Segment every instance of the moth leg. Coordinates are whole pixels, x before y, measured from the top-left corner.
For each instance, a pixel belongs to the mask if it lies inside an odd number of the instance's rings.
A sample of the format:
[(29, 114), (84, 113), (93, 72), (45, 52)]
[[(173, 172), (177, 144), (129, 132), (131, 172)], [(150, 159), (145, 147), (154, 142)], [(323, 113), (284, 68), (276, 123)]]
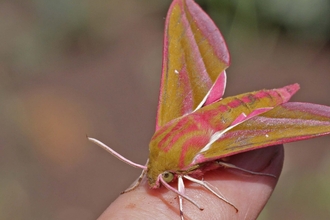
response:
[(122, 192), (120, 193), (123, 194), (129, 192), (133, 190), (139, 186), (142, 180), (146, 174), (147, 171), (145, 170), (143, 170), (139, 177), (128, 187), (130, 188), (128, 188)]
[(162, 184), (165, 187), (169, 190), (173, 192), (179, 196), (180, 196), (184, 199), (188, 201), (197, 207), (198, 209), (203, 210), (203, 208), (201, 207), (189, 197), (184, 194), (183, 194), (171, 186), (162, 178), (162, 174), (161, 173), (158, 177), (158, 179)]
[(218, 198), (226, 203), (231, 206), (238, 212), (238, 208), (224, 197), (221, 193), (216, 192), (216, 187), (213, 186), (209, 183), (205, 181), (199, 180), (191, 177), (187, 175), (184, 175), (183, 177), (189, 180), (202, 186), (209, 191)]
[[(141, 182), (145, 175), (146, 175), (147, 171), (146, 169), (143, 169), (141, 174), (139, 176), (129, 187), (130, 188), (128, 188), (122, 192), (120, 193), (123, 194), (129, 192), (133, 190), (139, 186)], [(147, 166), (149, 159), (148, 159), (145, 165), (146, 166)]]
[(239, 170), (246, 173), (254, 175), (267, 176), (275, 178), (278, 178), (274, 175), (266, 173), (256, 172), (244, 169), (244, 168), (237, 167), (236, 165), (220, 161), (216, 161), (216, 163), (225, 168), (227, 168)]
[[(181, 175), (179, 176), (178, 177), (178, 190), (181, 194), (185, 194), (185, 188), (183, 180)], [(183, 198), (179, 195), (178, 194), (179, 202), (179, 207), (181, 220), (184, 220), (183, 209)]]

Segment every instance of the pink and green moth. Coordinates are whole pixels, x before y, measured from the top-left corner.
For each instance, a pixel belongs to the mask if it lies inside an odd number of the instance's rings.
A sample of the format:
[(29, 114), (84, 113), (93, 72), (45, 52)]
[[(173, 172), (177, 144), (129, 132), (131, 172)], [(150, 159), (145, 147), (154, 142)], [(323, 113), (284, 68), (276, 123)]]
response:
[[(330, 107), (308, 103), (288, 102), (291, 97), (299, 88), (298, 84), (289, 85), (282, 88), (252, 92), (224, 98), (223, 96), (226, 84), (226, 70), (230, 63), (230, 56), (225, 42), (219, 30), (205, 12), (192, 0), (174, 0), (171, 5), (166, 18), (161, 84), (156, 123), (156, 130), (149, 144), (149, 158), (146, 165), (137, 164), (125, 158), (101, 142), (93, 138), (89, 139), (123, 161), (134, 167), (140, 168), (144, 171), (134, 185), (126, 191), (133, 190), (146, 175), (150, 187), (154, 189), (165, 187), (178, 195), (181, 220), (183, 217), (183, 199), (192, 203), (200, 209), (202, 209), (196, 202), (185, 193), (184, 179), (197, 183), (231, 206), (238, 211), (234, 204), (225, 198), (209, 183), (200, 179), (205, 172), (225, 166), (236, 169), (240, 168), (224, 163), (224, 158), (235, 154), (294, 141), (312, 138), (330, 133)], [(173, 188), (169, 183), (174, 181), (178, 181), (178, 189)], [(252, 171), (242, 170), (252, 174), (259, 174)]]

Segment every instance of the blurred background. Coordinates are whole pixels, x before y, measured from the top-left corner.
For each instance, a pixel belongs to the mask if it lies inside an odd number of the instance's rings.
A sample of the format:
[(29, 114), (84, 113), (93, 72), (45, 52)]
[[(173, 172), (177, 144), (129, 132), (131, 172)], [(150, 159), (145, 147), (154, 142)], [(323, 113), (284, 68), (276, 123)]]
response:
[[(121, 162), (86, 140), (86, 134), (101, 140), (126, 157), (138, 163), (145, 163), (148, 155), (148, 142), (153, 133), (160, 80), (164, 21), (171, 0), (1, 0), (0, 5), (0, 212), (0, 219), (47, 219), (52, 220), (75, 219), (85, 220), (96, 219), (114, 199), (136, 179), (140, 171)], [(229, 46), (233, 63), (228, 71), (228, 83), (226, 96), (266, 88), (280, 87), (297, 81), (302, 88), (292, 100), (330, 105), (330, 0), (199, 0), (200, 4), (210, 15), (220, 28)], [(259, 219), (330, 219), (330, 136), (286, 145), (286, 157), (282, 175), (273, 195)]]

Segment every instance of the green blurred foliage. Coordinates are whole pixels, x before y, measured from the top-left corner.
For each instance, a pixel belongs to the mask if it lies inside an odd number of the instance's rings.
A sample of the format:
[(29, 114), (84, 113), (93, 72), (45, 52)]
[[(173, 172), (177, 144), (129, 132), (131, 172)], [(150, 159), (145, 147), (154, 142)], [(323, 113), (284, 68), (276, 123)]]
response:
[(323, 43), (329, 40), (330, 36), (330, 2), (327, 0), (288, 0), (253, 0), (249, 1), (239, 0), (200, 0), (201, 5), (205, 8), (216, 22), (226, 28), (221, 31), (229, 31), (233, 26), (238, 25), (246, 30), (263, 32), (278, 29), (281, 35), (293, 40), (306, 41), (313, 41)]

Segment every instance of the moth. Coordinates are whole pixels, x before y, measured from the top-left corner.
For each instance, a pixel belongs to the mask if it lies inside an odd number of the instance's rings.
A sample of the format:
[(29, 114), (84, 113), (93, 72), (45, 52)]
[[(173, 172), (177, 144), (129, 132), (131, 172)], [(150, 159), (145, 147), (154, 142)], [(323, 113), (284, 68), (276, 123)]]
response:
[[(206, 172), (222, 166), (241, 169), (223, 162), (223, 158), (240, 153), (284, 143), (317, 137), (330, 134), (330, 107), (310, 103), (288, 102), (291, 97), (299, 90), (299, 84), (294, 84), (275, 89), (250, 92), (231, 97), (223, 97), (227, 80), (226, 71), (230, 64), (230, 56), (224, 39), (217, 27), (205, 12), (192, 0), (174, 0), (171, 5), (166, 18), (161, 83), (155, 133), (151, 139), (149, 146), (149, 158), (146, 165), (137, 164), (125, 158), (97, 139), (89, 138), (89, 140), (97, 144), (122, 161), (134, 167), (141, 168), (143, 171), (136, 184), (126, 191), (133, 190), (140, 182), (142, 178), (146, 177), (151, 188), (165, 187), (178, 195), (181, 220), (183, 217), (183, 198), (201, 209), (203, 208), (185, 193), (184, 179), (198, 184), (203, 187), (238, 211), (237, 207), (224, 197), (210, 183), (199, 179)], [(173, 188), (169, 183), (177, 180), (178, 189)], [(254, 174), (252, 171), (243, 171)]]

